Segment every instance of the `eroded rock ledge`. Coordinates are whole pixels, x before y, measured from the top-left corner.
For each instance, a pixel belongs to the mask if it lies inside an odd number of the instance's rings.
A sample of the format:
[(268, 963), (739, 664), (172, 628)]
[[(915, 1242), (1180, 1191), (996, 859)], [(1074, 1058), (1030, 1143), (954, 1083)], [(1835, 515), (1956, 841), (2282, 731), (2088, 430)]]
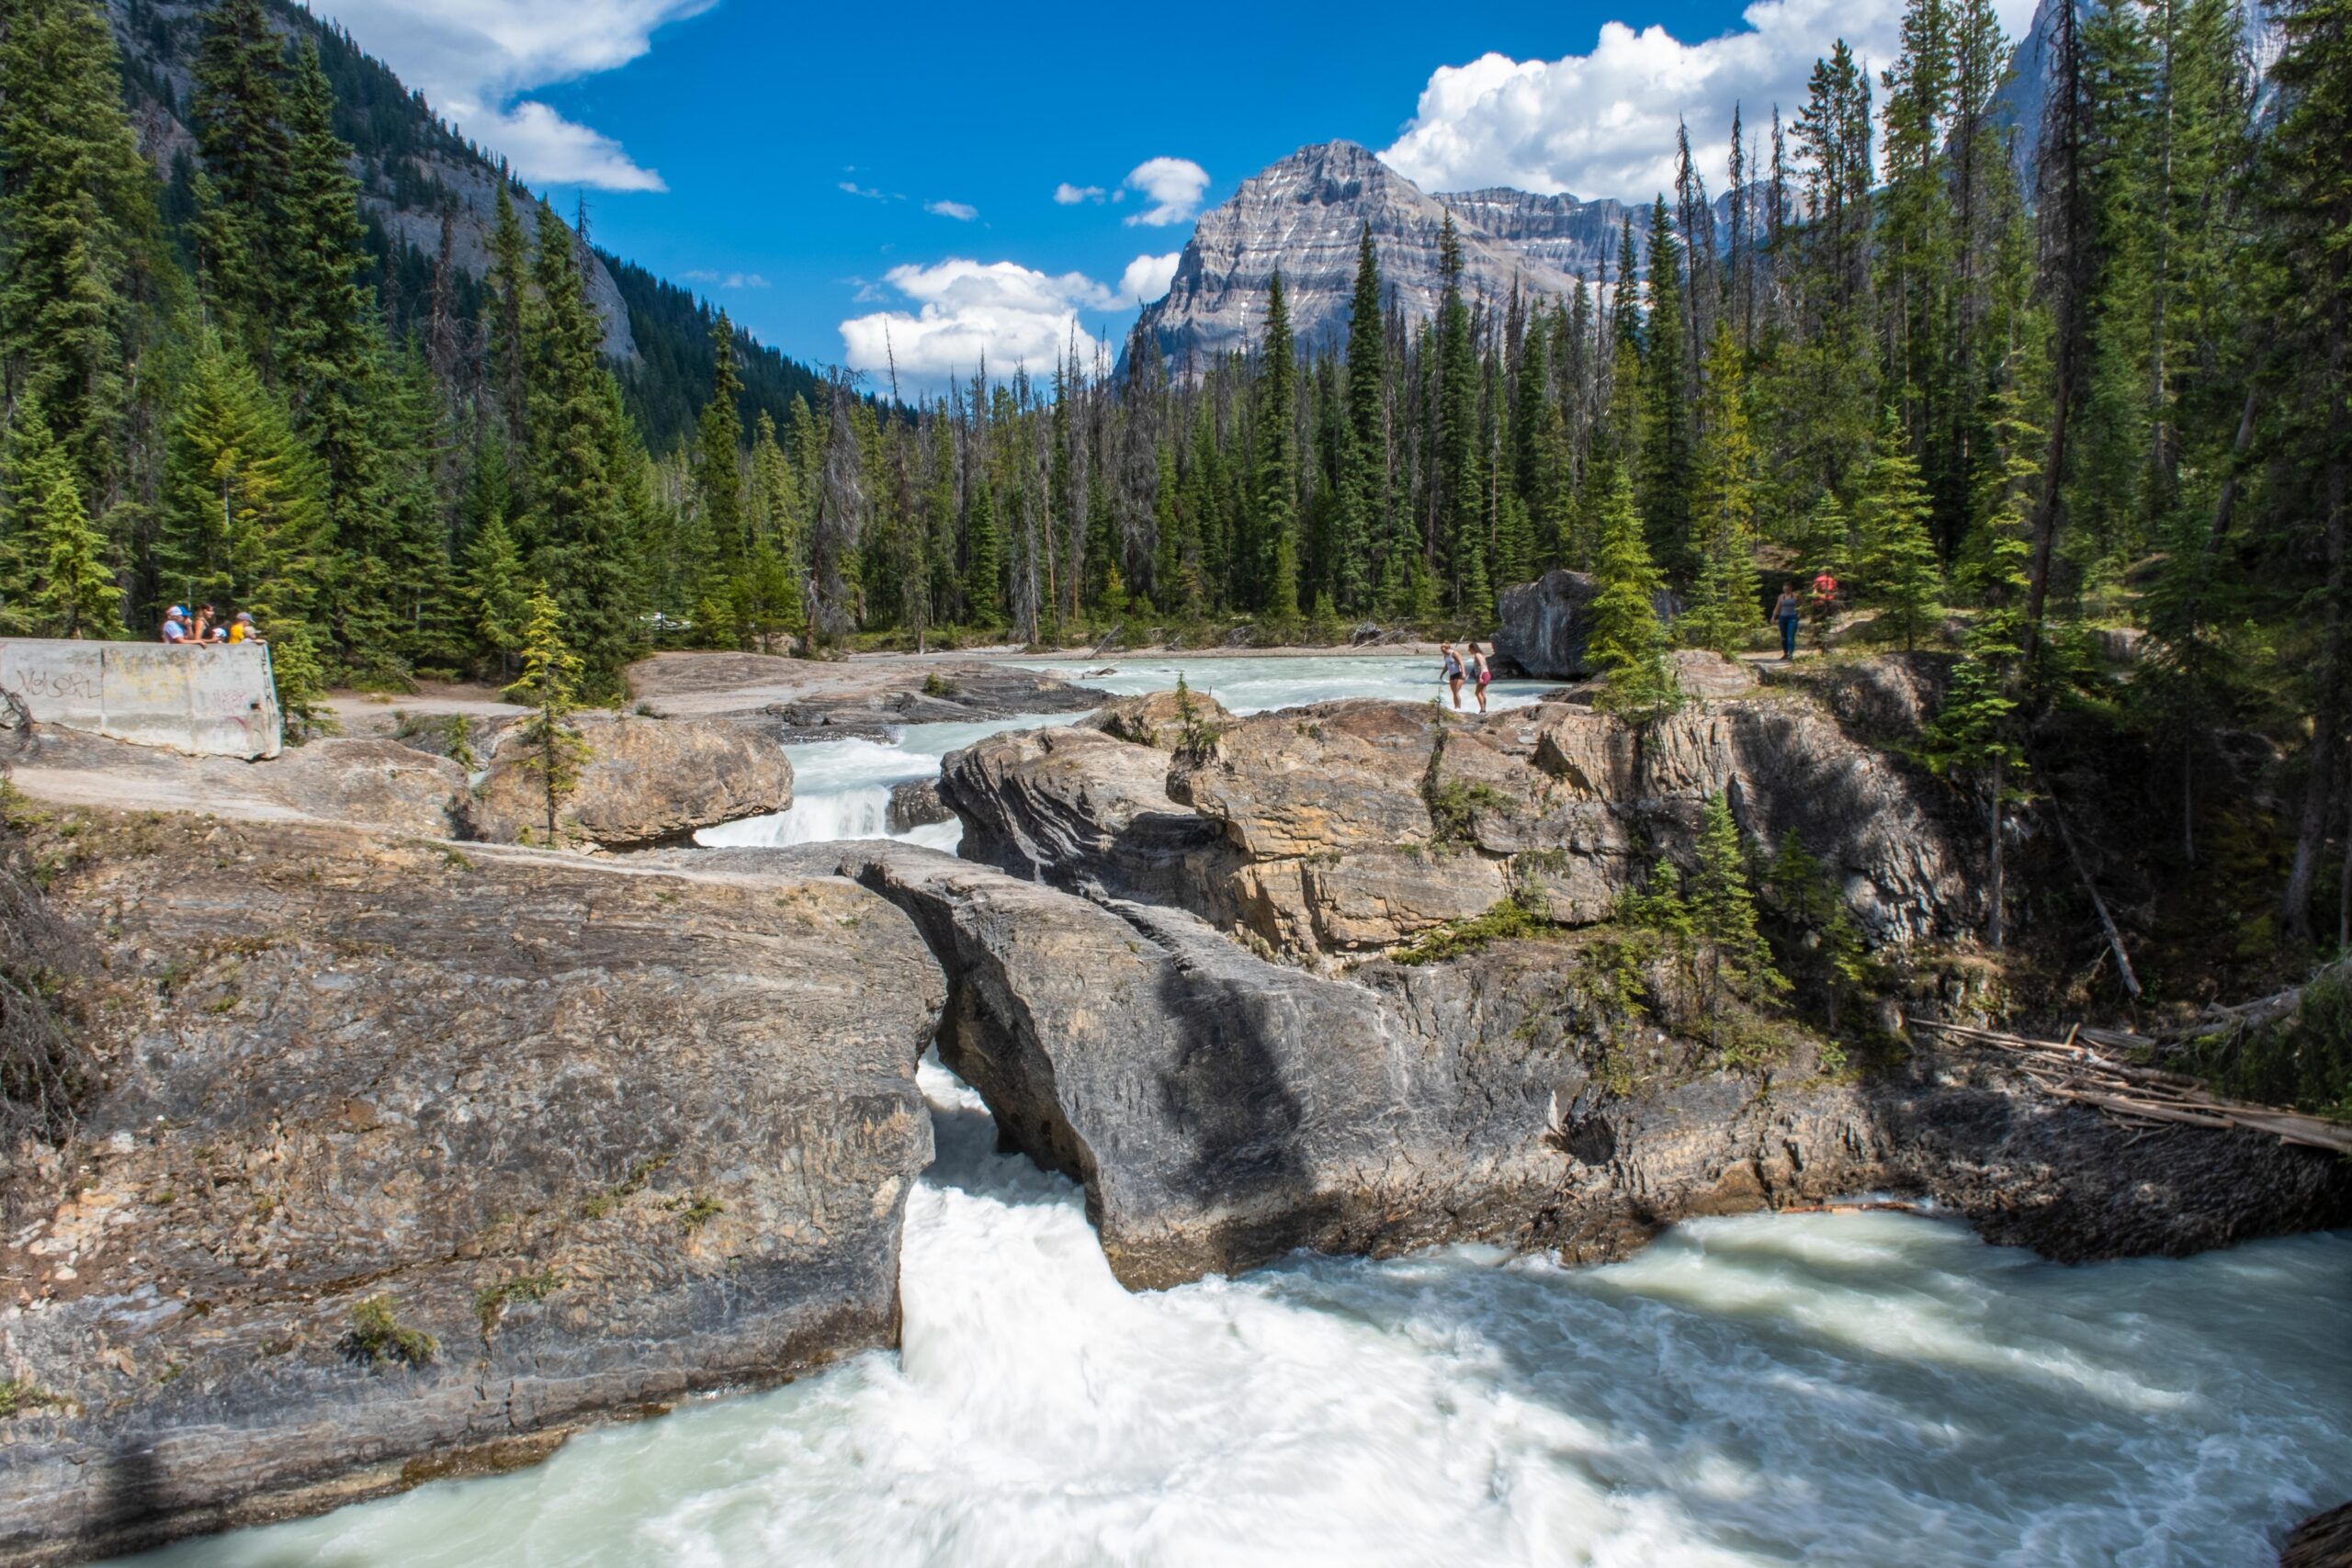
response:
[[(931, 1122), (912, 1072), (943, 993), (922, 941), (898, 908), (842, 879), (733, 876), (373, 838), (317, 826), (89, 815), (64, 843), (50, 901), (93, 945), (112, 1079), (89, 1102), (74, 1166), (33, 1174), (66, 1199), (16, 1223), (0, 1255), (0, 1373), (54, 1403), (0, 1426), (0, 1563), (69, 1561), (334, 1506), (432, 1477), (540, 1458), (574, 1422), (652, 1408), (695, 1390), (768, 1382), (898, 1337), (898, 1249), (907, 1189), (931, 1158)], [(393, 1325), (438, 1342), (422, 1365), (376, 1360), (356, 1312), (380, 1297)]]
[(1510, 894), (1540, 901), (1552, 918), (1573, 925), (1600, 920), (1662, 852), (1686, 857), (1710, 795), (1726, 794), (1750, 839), (1773, 845), (1790, 833), (1828, 865), (1864, 930), (1879, 942), (1946, 937), (1973, 927), (1982, 905), (1941, 805), (1884, 754), (1853, 739), (1826, 710), (1799, 696), (1694, 703), (1643, 734), (1586, 706), (1555, 704), (1481, 716), (1459, 716), (1424, 705), (1375, 700), (1333, 702), (1216, 723), (1216, 744), (1185, 751), (1118, 739), (1114, 726), (998, 735), (945, 759), (940, 796), (964, 818), (969, 856), (1071, 890), (1174, 905), (1266, 950), (1305, 961), (1342, 958), (1391, 947), (1435, 926), (1481, 914)]
[(1934, 1197), (1990, 1236), (2068, 1260), (2195, 1249), (2352, 1219), (2352, 1179), (2331, 1159), (2255, 1138), (2183, 1131), (2150, 1138), (2045, 1098), (1989, 1065), (1924, 1054), (1906, 1070), (1859, 1083), (1824, 1078), (1804, 1047), (1766, 1073), (1711, 1069), (1657, 1035), (1633, 1035), (1573, 942), (1510, 942), (1438, 965), (1369, 960), (1342, 980), (1256, 957), (1190, 913), (1126, 900), (1083, 898), (927, 851), (866, 843), (728, 852), (722, 859), (796, 876), (838, 870), (912, 914), (948, 976), (941, 1056), (985, 1096), (1006, 1144), (1080, 1181), (1114, 1272), (1132, 1288), (1155, 1288), (1261, 1264), (1295, 1247), (1380, 1255), (1442, 1241), (1487, 1240), (1595, 1261), (1626, 1255), (1673, 1221), (1883, 1189)]

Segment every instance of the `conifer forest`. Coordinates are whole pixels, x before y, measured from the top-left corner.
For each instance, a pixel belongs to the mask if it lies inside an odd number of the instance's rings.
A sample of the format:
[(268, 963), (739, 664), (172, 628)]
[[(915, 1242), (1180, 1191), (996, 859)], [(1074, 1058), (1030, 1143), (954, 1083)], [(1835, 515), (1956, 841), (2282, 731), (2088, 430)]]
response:
[[(0, 632), (151, 637), (166, 605), (207, 600), (262, 622), (290, 713), (334, 685), (395, 690), (418, 678), (514, 678), (542, 589), (594, 694), (656, 647), (827, 653), (874, 646), (1343, 641), (1366, 622), (1485, 637), (1501, 592), (1557, 567), (1593, 574), (1632, 611), (1609, 648), (1629, 702), (1673, 700), (1665, 647), (1759, 648), (1779, 587), (1827, 568), (1883, 644), (1956, 655), (1928, 761), (1992, 813), (2040, 788), (2048, 753), (2116, 743), (2144, 758), (2146, 852), (2264, 924), (2245, 942), (2295, 946), (2336, 936), (2349, 902), (2346, 519), (2352, 429), (2352, 0), (2292, 0), (2276, 9), (2276, 58), (2256, 59), (2232, 0), (2099, 0), (2060, 11), (2046, 107), (2030, 126), (1996, 112), (2012, 48), (1985, 0), (1909, 0), (1900, 58), (1870, 70), (1841, 44), (1816, 65), (1804, 103), (1744, 106), (1725, 168), (1691, 161), (1569, 298), (1447, 296), (1425, 321), (1395, 309), (1367, 230), (1343, 340), (1302, 353), (1274, 277), (1251, 353), (1173, 364), (1144, 335), (1117, 358), (1080, 342), (1056, 365), (985, 365), (938, 394), (781, 361), (708, 309), (638, 274), (632, 291), (709, 344), (633, 370), (605, 358), (578, 226), (502, 179), (489, 269), (480, 281), (370, 227), (361, 181), (395, 178), (378, 106), (345, 101), (353, 45), (254, 0), (220, 0), (204, 21), (186, 114), (197, 148), (164, 168), (141, 152), (125, 65), (97, 0), (8, 0), (0, 38)], [(2232, 794), (2233, 759), (2253, 747), (2288, 758), (2289, 796)]]

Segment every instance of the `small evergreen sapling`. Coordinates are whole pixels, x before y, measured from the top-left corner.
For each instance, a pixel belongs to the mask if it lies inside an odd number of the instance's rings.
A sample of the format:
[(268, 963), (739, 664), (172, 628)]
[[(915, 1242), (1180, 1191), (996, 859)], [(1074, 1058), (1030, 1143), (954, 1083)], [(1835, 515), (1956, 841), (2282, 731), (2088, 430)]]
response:
[(1778, 971), (1759, 931), (1755, 897), (1747, 874), (1745, 848), (1725, 795), (1719, 793), (1709, 799), (1697, 847), (1697, 863), (1689, 885), (1688, 900), (1692, 934), (1699, 944), (1699, 991), (1709, 1022), (1711, 1043), (1720, 1043), (1722, 1008), (1727, 996), (1759, 1003), (1788, 990), (1788, 982)]
[(558, 842), (558, 807), (576, 784), (587, 750), (586, 743), (568, 721), (577, 708), (577, 687), (582, 663), (562, 639), (560, 610), (543, 585), (535, 587), (529, 604), (522, 651), (523, 673), (505, 694), (511, 699), (526, 704), (533, 710), (521, 728), (525, 765), (539, 774), (543, 784), (548, 842)]

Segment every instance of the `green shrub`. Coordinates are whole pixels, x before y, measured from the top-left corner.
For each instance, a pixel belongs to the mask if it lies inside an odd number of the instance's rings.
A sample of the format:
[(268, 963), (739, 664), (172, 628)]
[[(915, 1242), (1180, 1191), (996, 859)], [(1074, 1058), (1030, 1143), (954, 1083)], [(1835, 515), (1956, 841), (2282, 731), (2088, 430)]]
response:
[(430, 1335), (403, 1325), (397, 1322), (390, 1295), (378, 1295), (359, 1303), (351, 1311), (350, 1326), (341, 1344), (346, 1357), (375, 1368), (395, 1362), (413, 1368), (427, 1365), (438, 1355), (438, 1342)]

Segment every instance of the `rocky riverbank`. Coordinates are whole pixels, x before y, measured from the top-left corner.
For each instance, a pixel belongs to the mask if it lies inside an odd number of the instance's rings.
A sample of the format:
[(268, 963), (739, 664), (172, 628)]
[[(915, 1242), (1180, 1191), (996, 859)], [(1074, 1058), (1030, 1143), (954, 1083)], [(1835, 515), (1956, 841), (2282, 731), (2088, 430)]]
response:
[[(664, 672), (676, 716), (602, 717), (560, 838), (621, 856), (507, 844), (533, 829), (531, 780), (481, 715), (306, 747), (267, 765), (194, 761), (75, 737), (43, 737), (21, 763), (17, 804), (45, 920), (77, 956), (56, 975), (95, 1061), (70, 1145), (21, 1149), (0, 1267), (0, 1563), (65, 1562), (539, 1458), (579, 1424), (650, 1412), (694, 1390), (763, 1384), (897, 1337), (899, 1222), (931, 1136), (911, 1069), (927, 1042), (987, 1100), (1005, 1144), (1076, 1179), (1116, 1277), (1140, 1290), (1253, 1268), (1296, 1247), (1378, 1256), (1456, 1240), (1619, 1258), (1679, 1220), (1883, 1191), (1932, 1200), (2000, 1241), (2070, 1260), (2188, 1251), (2352, 1220), (2352, 1172), (2331, 1156), (2219, 1130), (2133, 1128), (2050, 1095), (2007, 1063), (1889, 1033), (1905, 1006), (1964, 1012), (1985, 1004), (1964, 938), (1982, 911), (1964, 822), (1899, 752), (1933, 695), (1926, 665), (1890, 659), (1693, 705), (1641, 735), (1569, 699), (1482, 717), (1361, 699), (1236, 718), (1202, 696), (1123, 698), (1079, 725), (995, 736), (948, 758), (933, 799), (915, 786), (892, 809), (961, 818), (967, 860), (882, 841), (718, 852), (672, 847), (690, 824), (790, 796), (772, 714), (738, 655)], [(1692, 1009), (1688, 959), (1620, 919), (1658, 860), (1687, 863), (1712, 797), (1727, 801), (1750, 843), (1802, 845), (1891, 978), (1863, 1056), (1784, 1010), (1740, 1012), (1728, 1032)]]
[(940, 998), (936, 972), (907, 917), (846, 881), (621, 871), (569, 857), (436, 845), (303, 824), (31, 812), (52, 908), (87, 941), (102, 1087), (87, 1100), (79, 1140), (28, 1183), (57, 1196), (13, 1220), (0, 1260), (0, 1371), (15, 1418), (0, 1423), (0, 1562), (68, 1561), (328, 1506), (431, 1478), (536, 1460), (577, 1422), (652, 1410), (692, 1391), (770, 1382), (897, 1337), (897, 1244), (907, 1186), (931, 1157), (931, 1125), (912, 1077)]

